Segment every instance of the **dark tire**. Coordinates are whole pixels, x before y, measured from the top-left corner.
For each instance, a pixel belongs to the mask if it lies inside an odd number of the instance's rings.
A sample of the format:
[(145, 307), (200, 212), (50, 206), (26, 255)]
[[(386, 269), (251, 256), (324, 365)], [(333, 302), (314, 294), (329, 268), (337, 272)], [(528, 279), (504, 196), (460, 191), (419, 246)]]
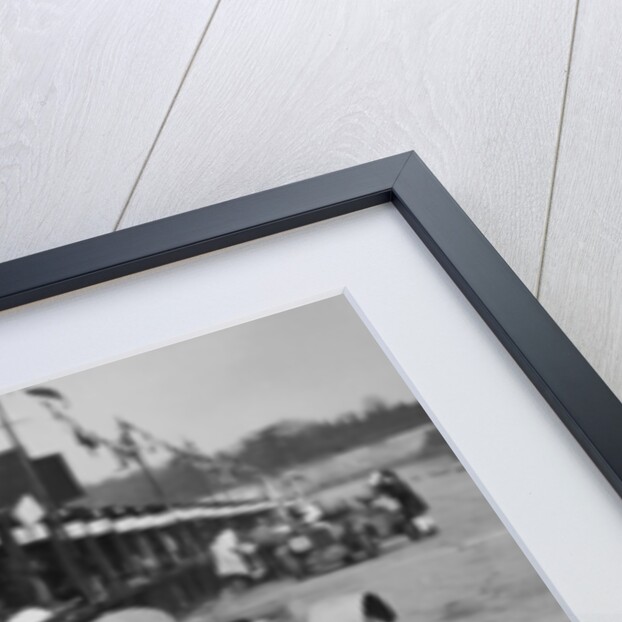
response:
[(294, 560), (290, 570), (292, 575), (294, 579), (298, 581), (302, 581), (306, 579), (310, 574), (306, 564), (305, 564), (304, 560), (298, 558)]
[(438, 535), (440, 531), (439, 527), (435, 525), (430, 530), (428, 534), (429, 537), (432, 537)]
[(366, 547), (366, 555), (368, 559), (373, 559), (379, 557), (380, 553), (380, 543), (378, 539), (373, 537), (368, 540)]
[(404, 534), (412, 541), (417, 541), (421, 539), (421, 534), (418, 528), (409, 520), (405, 520), (403, 530), (404, 528)]
[(375, 558), (379, 556), (381, 551), (381, 540), (379, 534), (373, 528), (369, 528), (366, 532), (363, 543), (366, 556), (369, 559)]

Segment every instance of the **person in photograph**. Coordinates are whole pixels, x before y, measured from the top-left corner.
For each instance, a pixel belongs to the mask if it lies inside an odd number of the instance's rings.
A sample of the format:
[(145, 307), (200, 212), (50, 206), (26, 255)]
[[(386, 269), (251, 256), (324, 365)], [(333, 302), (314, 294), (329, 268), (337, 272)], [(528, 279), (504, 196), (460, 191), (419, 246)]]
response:
[(392, 470), (386, 469), (372, 472), (368, 483), (374, 495), (386, 497), (396, 502), (400, 507), (405, 518), (410, 521), (416, 530), (418, 537), (434, 535), (438, 530), (435, 520), (430, 516), (428, 503), (405, 481)]
[[(26, 564), (9, 556), (3, 555), (0, 559), (0, 595), (3, 600), (4, 607), (8, 609), (12, 606), (30, 604), (46, 609), (54, 604), (54, 597), (49, 587), (43, 578), (46, 568), (42, 561), (35, 559), (29, 559)], [(0, 616), (0, 620), (5, 619)]]
[(175, 566), (180, 565), (182, 558), (180, 547), (177, 541), (170, 534), (165, 532), (161, 532), (160, 537), (162, 545), (172, 565)]
[(270, 577), (275, 578), (281, 578), (288, 574), (283, 558), (282, 549), (287, 539), (275, 529), (274, 519), (270, 516), (263, 515), (258, 517), (254, 526), (250, 532), (250, 538), (256, 547), (257, 555), (266, 568)]
[(308, 500), (304, 500), (298, 503), (297, 510), (302, 521), (307, 524), (310, 525), (321, 523), (324, 517), (324, 511), (317, 504)]
[(250, 570), (245, 560), (241, 547), (241, 541), (233, 525), (227, 521), (210, 546), (210, 550), (214, 561), (215, 569), (223, 593), (241, 591), (252, 582)]
[(337, 533), (335, 528), (330, 521), (325, 520), (325, 513), (322, 507), (310, 500), (301, 498), (291, 510), (294, 525), (299, 532), (306, 533), (312, 531), (317, 534), (322, 532), (326, 534), (330, 537), (336, 537)]

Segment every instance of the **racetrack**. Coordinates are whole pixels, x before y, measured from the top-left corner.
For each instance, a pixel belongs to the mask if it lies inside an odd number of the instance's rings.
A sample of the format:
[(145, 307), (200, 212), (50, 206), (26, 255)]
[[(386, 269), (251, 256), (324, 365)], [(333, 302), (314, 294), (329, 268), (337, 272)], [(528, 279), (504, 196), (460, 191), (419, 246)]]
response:
[[(270, 602), (298, 602), (311, 603), (358, 591), (374, 591), (388, 600), (395, 608), (404, 622), (476, 621), (481, 622), (560, 622), (568, 619), (460, 465), (451, 456), (442, 456), (432, 460), (415, 463), (399, 470), (429, 502), (441, 529), (441, 534), (426, 541), (411, 544), (405, 539), (396, 539), (385, 543), (381, 557), (301, 582), (285, 582), (268, 584), (255, 588), (231, 604), (219, 603), (215, 612), (213, 603), (208, 603), (186, 619), (186, 622), (211, 622), (214, 616), (235, 619), (235, 610), (239, 607)], [(323, 491), (322, 497), (350, 496), (360, 489), (362, 482), (358, 481)]]

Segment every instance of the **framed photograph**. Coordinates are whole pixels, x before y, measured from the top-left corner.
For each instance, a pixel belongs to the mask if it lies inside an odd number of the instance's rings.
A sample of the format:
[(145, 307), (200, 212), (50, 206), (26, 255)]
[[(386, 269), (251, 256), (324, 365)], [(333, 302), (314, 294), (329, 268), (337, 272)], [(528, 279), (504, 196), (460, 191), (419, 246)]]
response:
[(0, 264), (0, 413), (4, 435), (0, 443), (0, 619), (59, 620), (134, 619), (144, 607), (181, 620), (407, 620), (581, 620), (605, 622), (621, 619), (620, 564), (622, 557), (622, 405), (424, 164), (410, 152)]

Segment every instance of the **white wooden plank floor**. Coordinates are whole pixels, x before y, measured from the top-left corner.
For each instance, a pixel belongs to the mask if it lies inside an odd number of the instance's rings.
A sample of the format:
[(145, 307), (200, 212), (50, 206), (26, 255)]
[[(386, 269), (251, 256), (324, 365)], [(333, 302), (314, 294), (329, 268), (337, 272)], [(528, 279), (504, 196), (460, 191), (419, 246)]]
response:
[(133, 0), (124, 3), (62, 0), (43, 3), (14, 1), (0, 4), (0, 261), (412, 148), (418, 152), (616, 391), (622, 397), (622, 210), (618, 208), (620, 147), (618, 113), (622, 99), (621, 56), (617, 42), (622, 20), (622, 5), (612, 0), (578, 5), (578, 0), (525, 1), (379, 0), (288, 0), (187, 0), (183, 3)]

